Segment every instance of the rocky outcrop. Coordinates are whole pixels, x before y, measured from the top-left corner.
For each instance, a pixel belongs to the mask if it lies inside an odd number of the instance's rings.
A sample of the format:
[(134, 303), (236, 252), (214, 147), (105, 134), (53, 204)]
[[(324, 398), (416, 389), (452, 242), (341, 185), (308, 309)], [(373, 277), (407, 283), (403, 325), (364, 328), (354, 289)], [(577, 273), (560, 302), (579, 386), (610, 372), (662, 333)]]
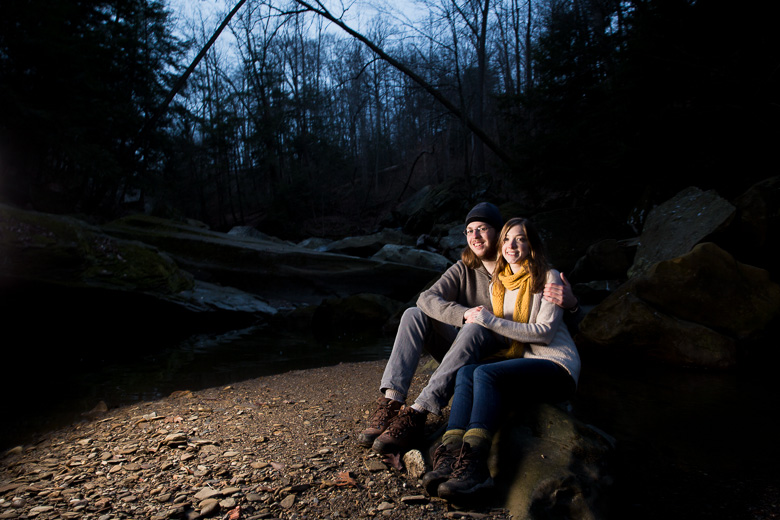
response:
[(619, 241), (615, 239), (606, 239), (597, 242), (587, 248), (586, 252), (577, 262), (570, 276), (571, 280), (619, 280), (624, 281), (627, 277), (627, 272), (631, 265), (634, 252), (631, 241)]
[(222, 233), (198, 229), (145, 216), (135, 216), (116, 221), (104, 226), (105, 231), (115, 236), (138, 240), (164, 250), (184, 269), (192, 273), (195, 278), (234, 287), (271, 299), (279, 299), (294, 302), (318, 303), (329, 297), (341, 297), (361, 293), (378, 294), (402, 301), (408, 300), (439, 272), (431, 269), (317, 251), (295, 245), (242, 236), (232, 237)]
[[(426, 186), (397, 207), (393, 212), (394, 220), (403, 226), (403, 231), (408, 234), (414, 236), (424, 233), (428, 233), (436, 224), (455, 221), (463, 221), (465, 216), (473, 205), (481, 200), (479, 193), (472, 190), (460, 179), (452, 179), (434, 186)], [(480, 199), (475, 201), (474, 197)]]
[(729, 250), (743, 262), (769, 269), (773, 269), (780, 264), (780, 248), (776, 247), (780, 234), (780, 177), (773, 177), (755, 184), (734, 201), (737, 211), (737, 217), (730, 235), (732, 246)]
[[(441, 272), (441, 264), (420, 261), (401, 263), (390, 260), (368, 259), (316, 251), (255, 233), (250, 229), (238, 229), (233, 234), (218, 233), (198, 225), (142, 216), (129, 217), (99, 227), (77, 219), (19, 210), (0, 205), (0, 289), (3, 295), (1, 308), (16, 327), (23, 327), (13, 316), (46, 316), (48, 333), (38, 338), (42, 343), (55, 341), (56, 332), (102, 336), (120, 328), (130, 330), (122, 338), (132, 344), (163, 342), (161, 336), (150, 342), (145, 339), (173, 331), (184, 336), (204, 327), (239, 328), (276, 315), (278, 308), (299, 306), (361, 294), (371, 294), (386, 303), (367, 307), (375, 311), (370, 320), (358, 313), (348, 317), (381, 330), (376, 313), (382, 309), (385, 320)], [(186, 319), (191, 314), (209, 315), (208, 319)], [(91, 324), (87, 330), (82, 318), (89, 317)]]
[(686, 254), (695, 245), (729, 224), (734, 217), (736, 208), (712, 190), (704, 191), (694, 187), (679, 192), (676, 196), (660, 205), (650, 212), (645, 223), (633, 264), (629, 271), (629, 276), (639, 275), (657, 262), (677, 257)]
[(395, 300), (375, 294), (357, 294), (342, 298), (333, 298), (327, 299), (314, 309), (311, 319), (313, 331), (317, 337), (326, 338), (339, 337), (381, 330), (388, 318), (403, 309), (404, 304)]
[(445, 271), (451, 264), (449, 260), (443, 256), (436, 253), (415, 248), (415, 247), (392, 244), (388, 244), (370, 258), (381, 261), (387, 261), (409, 265), (418, 266), (431, 269), (441, 273)]
[(550, 260), (557, 269), (568, 273), (573, 267), (589, 246), (602, 240), (625, 236), (628, 230), (612, 212), (609, 208), (597, 206), (593, 207), (559, 209), (540, 213), (531, 217), (544, 241)]
[(697, 246), (689, 254), (653, 265), (647, 272), (628, 281), (588, 314), (580, 325), (580, 336), (588, 343), (612, 349), (620, 349), (623, 355), (629, 352), (675, 365), (715, 368), (731, 367), (736, 363), (738, 344), (744, 340), (753, 340), (765, 333), (766, 327), (780, 316), (780, 286), (771, 281), (766, 271), (737, 262), (726, 252), (714, 244), (705, 243)]
[(387, 229), (373, 234), (367, 235), (348, 237), (329, 243), (323, 246), (321, 250), (327, 252), (367, 258), (379, 252), (385, 245), (390, 244), (409, 246), (413, 244), (414, 240), (409, 236), (398, 230)]
[(194, 289), (193, 277), (184, 271), (168, 256), (155, 248), (137, 241), (111, 237), (96, 227), (73, 218), (23, 211), (0, 205), (0, 242), (2, 246), (2, 276), (8, 280), (41, 282), (80, 287), (89, 287), (157, 294), (165, 298), (171, 298), (181, 291)]
[(512, 415), (496, 437), (490, 457), (491, 471), (506, 497), (506, 507), (511, 511), (513, 519), (540, 520), (552, 518), (564, 518), (574, 520), (591, 520), (606, 518), (606, 502), (613, 479), (609, 462), (615, 450), (615, 439), (595, 428), (580, 422), (558, 406), (544, 404), (529, 409), (523, 414)]
[(442, 255), (455, 262), (461, 258), (461, 253), (467, 245), (466, 237), (463, 233), (465, 227), (462, 222), (454, 222), (446, 226), (447, 231), (442, 237), (437, 240), (437, 246)]

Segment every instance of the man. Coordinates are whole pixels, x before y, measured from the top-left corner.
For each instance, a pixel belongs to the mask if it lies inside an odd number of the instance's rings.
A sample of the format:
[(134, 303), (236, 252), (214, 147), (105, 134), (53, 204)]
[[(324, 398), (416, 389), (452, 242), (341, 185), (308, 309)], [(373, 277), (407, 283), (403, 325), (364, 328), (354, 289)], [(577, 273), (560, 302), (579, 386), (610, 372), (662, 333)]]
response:
[[(402, 317), (391, 354), (382, 377), (380, 389), (383, 395), (377, 400), (377, 409), (369, 419), (368, 427), (359, 435), (359, 443), (381, 453), (405, 452), (422, 439), (428, 412), (440, 415), (452, 395), (456, 373), (463, 366), (477, 361), (487, 353), (482, 351), (485, 345), (494, 345), (490, 331), (478, 325), (465, 323), (465, 315), (476, 307), (483, 306), (490, 308), (489, 285), (497, 257), (497, 238), (503, 224), (503, 218), (495, 205), (482, 201), (467, 214), (465, 233), (468, 245), (462, 253), (461, 260), (449, 268), (434, 285), (419, 296), (417, 306), (406, 310)], [(424, 348), (440, 363), (412, 406), (404, 407), (410, 385)], [(576, 303), (569, 285), (550, 288), (548, 300), (559, 305)]]

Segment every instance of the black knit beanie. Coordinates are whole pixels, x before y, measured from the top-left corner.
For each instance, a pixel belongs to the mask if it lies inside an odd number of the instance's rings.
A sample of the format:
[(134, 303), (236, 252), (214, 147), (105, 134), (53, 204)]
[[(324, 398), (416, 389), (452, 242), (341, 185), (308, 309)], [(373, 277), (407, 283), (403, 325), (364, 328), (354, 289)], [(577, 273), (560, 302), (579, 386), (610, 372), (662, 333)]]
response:
[(493, 227), (498, 231), (500, 231), (504, 223), (504, 222), (499, 209), (493, 204), (486, 202), (482, 202), (475, 205), (466, 217), (466, 225), (474, 221), (478, 221), (486, 223)]

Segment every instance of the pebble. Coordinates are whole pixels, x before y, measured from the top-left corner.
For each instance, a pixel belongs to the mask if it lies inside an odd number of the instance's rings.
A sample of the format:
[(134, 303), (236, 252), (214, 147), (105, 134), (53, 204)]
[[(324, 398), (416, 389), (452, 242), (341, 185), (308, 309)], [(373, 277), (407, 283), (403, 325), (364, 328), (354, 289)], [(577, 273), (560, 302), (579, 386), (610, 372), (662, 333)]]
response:
[(218, 500), (214, 499), (206, 499), (199, 504), (201, 516), (210, 516), (220, 509), (220, 504)]
[(416, 450), (411, 450), (404, 454), (403, 461), (408, 473), (412, 478), (417, 479), (421, 478), (428, 470), (428, 467), (424, 458), (420, 451), (415, 449)]
[(197, 492), (194, 496), (195, 499), (200, 501), (209, 498), (220, 495), (220, 492), (211, 488), (206, 487)]
[(371, 472), (376, 472), (383, 471), (387, 469), (386, 465), (380, 461), (376, 459), (370, 459), (365, 463), (366, 469)]

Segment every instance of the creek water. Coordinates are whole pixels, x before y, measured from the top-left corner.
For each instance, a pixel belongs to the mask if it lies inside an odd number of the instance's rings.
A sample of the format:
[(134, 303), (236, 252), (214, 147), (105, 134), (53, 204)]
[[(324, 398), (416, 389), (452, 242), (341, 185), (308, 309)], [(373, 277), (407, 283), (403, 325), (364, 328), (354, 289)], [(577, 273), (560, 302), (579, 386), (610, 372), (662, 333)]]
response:
[(0, 433), (0, 449), (19, 443), (31, 442), (37, 434), (83, 419), (82, 414), (91, 410), (102, 401), (112, 407), (161, 398), (179, 390), (196, 390), (223, 385), (271, 374), (348, 362), (374, 360), (388, 357), (392, 347), (392, 337), (347, 335), (325, 341), (315, 338), (306, 331), (287, 331), (271, 329), (267, 326), (253, 326), (218, 334), (199, 334), (161, 345), (153, 337), (143, 346), (136, 340), (129, 346), (114, 336), (123, 333), (115, 331), (109, 335), (84, 335), (58, 347), (59, 354), (24, 352), (15, 361), (10, 363), (2, 380), (2, 395), (7, 396), (5, 415)]

